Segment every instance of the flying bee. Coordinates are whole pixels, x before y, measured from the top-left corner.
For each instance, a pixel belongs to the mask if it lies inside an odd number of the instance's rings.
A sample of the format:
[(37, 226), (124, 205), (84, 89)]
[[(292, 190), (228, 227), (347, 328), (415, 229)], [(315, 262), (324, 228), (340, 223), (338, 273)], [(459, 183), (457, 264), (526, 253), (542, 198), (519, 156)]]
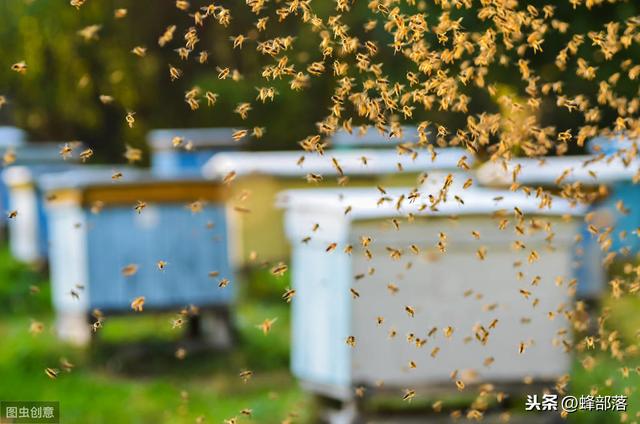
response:
[(147, 48), (142, 46), (136, 46), (130, 51), (137, 56), (142, 57), (146, 56)]
[(228, 184), (232, 182), (235, 178), (237, 174), (236, 173), (235, 171), (230, 171), (228, 174), (227, 173), (223, 179), (223, 183), (225, 184)]
[(170, 79), (172, 82), (178, 79), (182, 76), (183, 73), (182, 70), (171, 65), (169, 65), (169, 71)]
[(348, 336), (346, 340), (346, 344), (352, 348), (356, 346), (356, 340), (354, 336)]
[(135, 206), (134, 205), (134, 210), (140, 215), (144, 208), (146, 208), (147, 204), (143, 201), (138, 200)]
[(274, 323), (276, 322), (277, 318), (272, 318), (274, 319), (266, 319), (260, 324), (256, 326), (257, 328), (262, 330), (263, 334), (266, 335), (270, 332)]
[(59, 370), (54, 368), (45, 368), (44, 373), (51, 379), (55, 379), (57, 378), (59, 374)]
[(240, 378), (242, 379), (243, 383), (247, 383), (250, 380), (254, 373), (250, 370), (244, 370), (239, 373)]
[(137, 148), (134, 148), (128, 145), (127, 144), (124, 156), (130, 164), (131, 163), (137, 162), (141, 160), (142, 160), (142, 150)]
[(79, 157), (83, 163), (85, 162), (92, 157), (94, 153), (92, 149), (88, 148), (79, 153)]
[(403, 401), (411, 402), (415, 397), (416, 393), (415, 390), (411, 389), (405, 389), (405, 392), (402, 398)]
[(156, 264), (158, 269), (160, 270), (164, 270), (166, 268), (167, 262), (163, 260), (158, 260)]
[(128, 277), (132, 276), (136, 274), (138, 270), (138, 265), (134, 264), (129, 264), (122, 268), (121, 272), (124, 277)]
[(128, 112), (125, 117), (125, 120), (129, 128), (133, 128), (135, 124), (135, 116), (134, 118), (135, 112)]
[(22, 75), (26, 74), (28, 68), (27, 64), (23, 61), (16, 63), (11, 66), (11, 70), (12, 70)]
[(134, 311), (138, 312), (142, 312), (144, 307), (145, 297), (141, 296), (134, 299), (131, 304), (131, 307)]
[(279, 277), (281, 277), (285, 274), (288, 269), (287, 265), (283, 263), (279, 263), (279, 264), (272, 268), (271, 271), (272, 275)]
[(284, 295), (283, 293), (282, 297), (286, 302), (287, 303), (291, 303), (292, 300), (295, 295), (296, 291), (297, 290), (291, 289), (286, 289)]
[(18, 212), (17, 210), (13, 210), (8, 213), (7, 216), (9, 219), (13, 219), (17, 217), (18, 216)]

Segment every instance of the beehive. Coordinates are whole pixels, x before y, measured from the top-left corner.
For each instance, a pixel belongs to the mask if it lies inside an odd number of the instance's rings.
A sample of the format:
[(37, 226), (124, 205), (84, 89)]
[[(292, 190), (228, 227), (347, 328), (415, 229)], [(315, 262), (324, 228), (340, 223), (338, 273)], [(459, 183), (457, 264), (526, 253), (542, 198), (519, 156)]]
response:
[[(578, 280), (578, 297), (587, 300), (598, 299), (606, 285), (606, 274), (603, 264), (605, 254), (597, 242), (597, 237), (590, 232), (588, 226), (592, 224), (599, 228), (613, 227), (610, 251), (620, 252), (624, 248), (629, 249), (629, 253), (637, 253), (640, 249), (640, 244), (636, 237), (631, 237), (632, 231), (640, 226), (640, 213), (632, 206), (637, 202), (638, 186), (634, 182), (640, 177), (637, 159), (627, 162), (621, 157), (606, 157), (598, 159), (599, 154), (562, 157), (549, 157), (542, 160), (527, 158), (512, 159), (506, 168), (501, 164), (488, 162), (478, 169), (477, 178), (483, 185), (508, 187), (513, 181), (513, 171), (518, 168), (517, 182), (522, 185), (533, 187), (542, 186), (552, 190), (558, 190), (559, 185), (579, 184), (583, 187), (592, 189), (592, 199), (584, 199), (589, 205), (586, 213), (593, 213), (594, 221), (590, 223), (583, 223), (579, 232), (581, 238), (576, 253), (577, 267), (574, 274)], [(616, 203), (622, 199), (630, 213), (623, 213), (616, 208)], [(595, 191), (601, 191), (600, 186), (605, 187), (608, 193), (604, 195)], [(627, 230), (627, 235), (623, 237), (619, 233), (623, 230)]]
[[(0, 126), (0, 147), (3, 158), (4, 166), (9, 165), (7, 159), (12, 160), (7, 153), (14, 151), (16, 147), (24, 143), (26, 139), (26, 133), (19, 128), (7, 126)], [(0, 178), (0, 207), (3, 213), (8, 210), (8, 193), (6, 187)], [(5, 220), (0, 220), (0, 228), (4, 228)]]
[[(183, 129), (159, 129), (150, 131), (147, 138), (151, 151), (151, 167), (154, 175), (166, 177), (181, 176), (200, 176), (201, 167), (215, 154), (222, 151), (236, 150), (243, 144), (233, 139), (233, 128), (185, 128)], [(175, 137), (182, 137), (182, 145), (174, 146), (173, 141)]]
[[(222, 179), (234, 172), (236, 178), (231, 184), (233, 191), (230, 202), (233, 217), (234, 255), (237, 266), (249, 265), (250, 251), (258, 252), (260, 260), (285, 260), (290, 254), (282, 226), (282, 212), (273, 206), (273, 200), (278, 192), (284, 189), (310, 187), (305, 177), (310, 173), (322, 176), (323, 180), (313, 184), (319, 187), (337, 187), (340, 176), (331, 159), (335, 159), (349, 180), (348, 186), (379, 186), (388, 187), (414, 183), (418, 174), (436, 169), (457, 169), (461, 158), (469, 156), (463, 149), (444, 149), (434, 149), (434, 157), (426, 151), (413, 160), (410, 154), (399, 155), (394, 149), (363, 149), (327, 151), (324, 156), (296, 151), (258, 152), (233, 152), (216, 154), (202, 170), (206, 178)], [(240, 206), (251, 211), (248, 213), (233, 212), (233, 206)], [(238, 200), (242, 192), (250, 194), (243, 202)], [(470, 167), (473, 163), (472, 159), (467, 157), (466, 162)], [(366, 165), (361, 159), (366, 157)]]
[[(50, 264), (54, 306), (57, 312), (59, 333), (63, 337), (83, 344), (89, 337), (87, 321), (90, 312), (96, 308), (105, 313), (131, 312), (132, 299), (145, 296), (145, 310), (165, 310), (194, 305), (226, 317), (235, 292), (235, 283), (220, 289), (217, 284), (224, 277), (233, 282), (227, 254), (227, 230), (224, 203), (224, 189), (217, 183), (200, 179), (157, 179), (144, 172), (124, 172), (123, 181), (111, 182), (111, 171), (78, 170), (43, 176), (39, 181), (46, 195), (53, 198), (47, 204), (47, 215), (49, 220)], [(124, 275), (123, 268), (134, 264), (138, 271), (129, 276)], [(139, 200), (148, 205), (138, 213), (133, 209)], [(161, 260), (168, 264), (161, 271), (156, 264)], [(80, 294), (80, 300), (69, 295), (72, 290)], [(209, 275), (216, 271), (215, 279)], [(79, 291), (77, 285), (85, 286)]]
[[(419, 189), (420, 199), (411, 204), (406, 198), (398, 211), (397, 200), (410, 189), (390, 189), (386, 195), (393, 200), (377, 204), (381, 196), (375, 189), (288, 190), (279, 195), (279, 203), (285, 210), (285, 229), (293, 250), (291, 268), (292, 287), (296, 292), (292, 305), (292, 373), (314, 393), (345, 401), (353, 400), (356, 386), (377, 387), (382, 381), (387, 389), (446, 387), (455, 392), (455, 386), (449, 375), (455, 370), (467, 386), (487, 382), (508, 386), (520, 385), (526, 376), (537, 382), (551, 382), (569, 371), (570, 358), (563, 349), (562, 339), (570, 340), (569, 326), (560, 313), (569, 307), (569, 276), (572, 263), (572, 244), (576, 226), (571, 217), (583, 212), (556, 198), (551, 208), (539, 209), (539, 200), (518, 193), (472, 187), (465, 190), (455, 183), (438, 207), (420, 210), (428, 193), (437, 197), (443, 180), (435, 177)], [(514, 210), (516, 206), (525, 216), (526, 235), (520, 236), (514, 231)], [(498, 320), (485, 345), (476, 338), (479, 324), (487, 329), (494, 318)], [(368, 260), (361, 243), (362, 237), (370, 237), (372, 258)], [(440, 233), (446, 234), (446, 254), (435, 246), (442, 239)], [(527, 248), (515, 251), (512, 246), (517, 239)], [(554, 234), (551, 248), (546, 222), (550, 224)], [(508, 229), (499, 230), (499, 221), (509, 219)], [(443, 330), (450, 326), (454, 333), (449, 337), (443, 336)], [(521, 287), (532, 292), (527, 300), (520, 291)], [(351, 255), (343, 252), (346, 245), (354, 246)], [(487, 357), (495, 360), (489, 367), (482, 364)], [(420, 254), (411, 253), (410, 245), (418, 246)], [(538, 252), (539, 259), (530, 260), (531, 251)], [(338, 243), (334, 251), (326, 252), (331, 243)], [(427, 341), (423, 347), (417, 347), (416, 339)], [(519, 354), (520, 342), (526, 345), (525, 353)], [(531, 286), (534, 276), (541, 278), (539, 284)], [(455, 176), (457, 182), (465, 181), (468, 176)], [(455, 194), (464, 200), (464, 206), (454, 199)], [(479, 231), (479, 241), (472, 236), (471, 231)], [(525, 273), (522, 281), (517, 278), (516, 271)], [(477, 252), (486, 248), (483, 261)], [(400, 223), (398, 228), (390, 221), (395, 218)], [(403, 220), (410, 213), (414, 215), (411, 221)], [(548, 312), (555, 313), (555, 319), (548, 319)], [(345, 342), (353, 337), (353, 348)], [(408, 365), (415, 360), (415, 370)], [(390, 339), (392, 330), (398, 333)]]
[[(42, 264), (46, 262), (48, 246), (47, 241), (47, 224), (43, 201), (42, 193), (36, 182), (39, 175), (64, 171), (76, 166), (77, 155), (64, 159), (60, 154), (60, 150), (64, 143), (46, 142), (20, 144), (13, 148), (16, 160), (2, 172), (2, 184), (6, 191), (6, 211), (17, 212), (17, 217), (8, 220), (9, 246), (13, 257), (23, 262), (35, 264)], [(77, 145), (77, 150), (81, 150), (81, 145)]]

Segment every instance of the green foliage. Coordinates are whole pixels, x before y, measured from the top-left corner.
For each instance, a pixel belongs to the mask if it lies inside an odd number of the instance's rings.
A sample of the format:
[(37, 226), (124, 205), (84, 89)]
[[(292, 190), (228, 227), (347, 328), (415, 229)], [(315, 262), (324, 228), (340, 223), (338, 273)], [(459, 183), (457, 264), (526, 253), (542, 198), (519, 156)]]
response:
[[(42, 274), (29, 268), (27, 265), (16, 262), (11, 256), (7, 248), (0, 248), (0, 316), (8, 314), (19, 313), (26, 314), (26, 313), (39, 315), (50, 311), (50, 287), (45, 278)], [(32, 289), (34, 288), (40, 291), (39, 292)]]
[[(322, 60), (318, 34), (294, 18), (278, 23), (272, 18), (265, 32), (258, 34), (253, 25), (255, 17), (242, 2), (228, 4), (233, 18), (227, 29), (212, 22), (198, 28), (199, 42), (187, 61), (181, 60), (175, 50), (184, 44), (183, 35), (194, 20), (176, 9), (174, 2), (125, 2), (114, 0), (88, 1), (79, 9), (69, 6), (68, 1), (15, 0), (0, 2), (0, 77), (0, 94), (8, 96), (9, 104), (0, 111), (0, 122), (15, 124), (28, 129), (34, 139), (82, 139), (96, 151), (99, 160), (121, 161), (124, 143), (142, 147), (147, 130), (158, 127), (243, 126), (267, 126), (265, 139), (253, 143), (252, 149), (292, 148), (298, 140), (315, 132), (315, 124), (327, 114), (334, 82), (331, 76), (313, 78), (309, 88), (299, 94), (290, 90), (287, 78), (267, 83), (260, 75), (263, 66), (273, 63), (274, 59), (256, 53), (256, 41), (286, 35), (295, 36), (294, 49), (288, 53), (289, 63), (303, 71), (310, 62)], [(528, 50), (521, 56), (500, 47), (496, 54), (505, 56), (513, 64), (522, 57), (547, 81), (563, 81), (565, 95), (587, 94), (594, 99), (599, 84), (576, 77), (575, 57), (570, 59), (566, 72), (559, 70), (553, 63), (558, 52), (576, 34), (586, 34), (590, 31), (605, 31), (607, 22), (620, 22), (640, 12), (640, 3), (629, 1), (574, 9), (568, 1), (555, 4), (555, 18), (571, 24), (566, 34), (550, 31), (538, 53)], [(391, 36), (379, 25), (369, 33), (362, 28), (370, 17), (366, 2), (356, 2), (343, 20), (360, 40), (374, 39), (382, 46), (392, 42)], [(586, 39), (578, 53), (598, 69), (598, 79), (604, 79), (621, 70), (620, 54), (609, 61)], [(524, 94), (525, 85), (513, 68), (494, 64), (488, 68), (487, 84), (500, 83), (509, 93)], [(548, 103), (540, 109), (542, 125), (555, 125), (560, 131), (585, 124), (575, 114), (569, 114)], [(393, 80), (402, 81), (407, 70), (417, 70), (405, 59), (385, 47), (375, 58)], [(469, 84), (463, 91), (472, 97), (468, 114), (499, 111), (497, 100)], [(220, 101), (211, 109), (203, 101), (199, 110), (192, 112), (184, 101), (184, 93), (195, 86), (218, 93)], [(463, 127), (467, 114), (434, 110), (428, 112), (416, 110), (414, 119), (446, 123), (453, 129)], [(452, 20), (462, 18), (465, 31), (480, 31), (489, 27), (489, 21), (477, 19), (476, 10), (454, 9), (450, 11)], [(258, 86), (274, 86), (278, 93), (274, 103), (263, 104), (255, 100)], [(241, 83), (217, 79), (217, 67), (236, 69), (244, 76)], [(232, 112), (238, 102), (252, 101), (253, 109), (247, 122)], [(335, 12), (333, 2), (313, 2), (314, 12), (324, 19)], [(167, 26), (178, 25), (173, 41), (161, 49), (156, 42)], [(616, 88), (617, 93), (632, 98), (637, 94), (637, 83), (624, 80)], [(435, 25), (440, 17), (440, 9), (426, 2), (423, 8), (430, 26)], [(99, 25), (98, 39), (86, 41), (77, 32), (90, 25)], [(169, 63), (184, 71), (184, 78), (171, 83), (168, 72)], [(242, 50), (234, 49), (230, 38), (243, 33), (249, 38)], [(11, 70), (11, 65), (22, 60), (28, 64), (28, 72), (23, 76)], [(136, 111), (136, 126), (128, 129), (123, 118), (128, 111)], [(201, 65), (194, 59), (203, 49), (209, 53), (209, 62)], [(130, 53), (135, 46), (147, 47), (147, 55), (141, 58)], [(425, 40), (430, 49), (439, 49), (439, 43), (432, 33)], [(615, 111), (604, 108), (604, 125), (615, 119)], [(127, 17), (114, 19), (114, 9), (127, 6)], [(115, 103), (106, 105), (98, 101), (101, 94), (114, 96)], [(265, 15), (271, 14), (281, 3), (266, 3)], [(192, 12), (205, 3), (192, 2)], [(355, 71), (352, 76), (358, 84), (362, 76)]]

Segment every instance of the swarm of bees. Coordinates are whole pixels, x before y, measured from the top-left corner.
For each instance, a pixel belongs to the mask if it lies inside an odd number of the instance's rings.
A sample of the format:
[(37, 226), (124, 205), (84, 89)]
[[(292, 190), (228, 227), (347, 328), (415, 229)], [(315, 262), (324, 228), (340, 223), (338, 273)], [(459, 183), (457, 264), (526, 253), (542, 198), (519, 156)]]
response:
[[(465, 154), (456, 164), (460, 174), (448, 174), (436, 189), (424, 190), (430, 179), (426, 173), (418, 177), (416, 187), (398, 196), (379, 184), (377, 206), (393, 205), (398, 214), (384, 223), (398, 235), (419, 216), (426, 216), (446, 204), (466, 205), (464, 193), (475, 190), (477, 182), (469, 176), (472, 158), (481, 157), (500, 166), (511, 178), (509, 190), (537, 199), (541, 210), (550, 209), (555, 198), (562, 197), (573, 206), (588, 205), (606, 196), (608, 187), (601, 185), (594, 190), (570, 179), (576, 169), (565, 169), (556, 176), (554, 187), (531, 187), (520, 183), (521, 167), (509, 163), (517, 155), (540, 159), (582, 148), (588, 140), (598, 135), (636, 137), (640, 134), (640, 102), (637, 97), (640, 68), (633, 53), (640, 43), (640, 15), (580, 33), (557, 13), (557, 5), (515, 0), (434, 0), (432, 4), (419, 0), (376, 0), (366, 3), (366, 20), (352, 18), (353, 1), (339, 0), (321, 7), (308, 0), (273, 2), (246, 0), (244, 5), (254, 19), (243, 28), (235, 23), (235, 10), (216, 3), (200, 7), (187, 1), (177, 0), (174, 8), (190, 22), (184, 28), (170, 21), (157, 30), (157, 46), (128, 46), (132, 60), (149, 61), (155, 49), (170, 49), (174, 61), (162, 67), (166, 80), (178, 85), (189, 78), (188, 60), (209, 67), (217, 87), (186, 85), (182, 105), (195, 113), (227, 102), (224, 92), (213, 88), (252, 81), (245, 100), (233, 103), (231, 113), (249, 124), (233, 132), (233, 140), (261, 139), (268, 129), (256, 122), (259, 109), (279, 102), (285, 89), (302, 95), (319, 81), (330, 79), (331, 92), (324, 93), (327, 112), (309, 135), (298, 143), (304, 153), (323, 157), (337, 174), (340, 187), (350, 182), (343, 163), (325, 152), (331, 137), (339, 131), (364, 133), (371, 128), (386, 136), (404, 141), (394, 146), (398, 154), (397, 170), (403, 172), (400, 157), (437, 156), (434, 146), (465, 148)], [(620, 362), (639, 353), (636, 345), (625, 346), (618, 334), (605, 326), (611, 311), (606, 309), (600, 317), (590, 317), (582, 302), (539, 313), (546, 320), (565, 318), (569, 328), (557, 335), (557, 344), (569, 352), (583, 352), (582, 366), (590, 371), (599, 359), (587, 352), (599, 349)], [(525, 273), (521, 268), (544, 260), (546, 252), (532, 248), (523, 238), (538, 231), (552, 252), (555, 232), (548, 221), (528, 216), (517, 206), (494, 213), (498, 231), (513, 231), (518, 238), (509, 247), (526, 255), (514, 265), (515, 294), (535, 311), (541, 304), (536, 291), (542, 284), (553, 284), (574, 294), (576, 281), (559, 277), (552, 282)], [(348, 244), (323, 240), (323, 255), (362, 255), (368, 263), (378, 254), (401, 267), (396, 279), (384, 282), (383, 291), (396, 299), (405, 293), (402, 273), (411, 269), (414, 260), (439, 261), (455, 248), (456, 241), (443, 230), (427, 243), (382, 246), (368, 233)], [(457, 339), (486, 346), (499, 326), (494, 315), (466, 330), (452, 325), (425, 328), (425, 335), (411, 332), (405, 338), (413, 347), (426, 347), (424, 359), (435, 360), (446, 355), (441, 343)], [(222, 42), (231, 50), (254, 55), (260, 66), (258, 75), (243, 75), (246, 69), (208, 52), (202, 38), (207, 25), (226, 32)], [(615, 234), (613, 224), (596, 222), (598, 218), (587, 213), (588, 234), (604, 253), (605, 267), (626, 256), (627, 250), (612, 251), (612, 238), (640, 237), (640, 228), (633, 234)], [(609, 282), (614, 300), (640, 292), (640, 267), (627, 263), (622, 276)], [(507, 396), (490, 385), (479, 385), (477, 397), (465, 417), (479, 421), (488, 407), (489, 394), (501, 403)], [(495, 258), (484, 228), (475, 228), (464, 235), (478, 244), (469, 254), (478, 263), (489, 263)], [(638, 146), (635, 142), (610, 156), (598, 151), (584, 166), (616, 160), (637, 168)], [(546, 125), (541, 110), (554, 108), (581, 123), (579, 128), (558, 128)], [(449, 370), (452, 389), (462, 392), (475, 391), (473, 371)], [(380, 314), (369, 325), (383, 328), (391, 344), (405, 339), (403, 330)], [(460, 296), (483, 302), (483, 312), (490, 314), (502, 307), (490, 295), (474, 287)], [(559, 76), (564, 73), (597, 87), (596, 97), (572, 92)], [(286, 31), (286, 21), (310, 32), (316, 44), (312, 50)], [(94, 24), (76, 30), (83, 41), (101, 43), (103, 25)], [(537, 343), (525, 335), (514, 340), (512, 350), (525, 357)], [(475, 98), (491, 98), (499, 110), (469, 113)], [(499, 68), (509, 69), (517, 87), (512, 92), (493, 76)], [(548, 39), (561, 38), (561, 49), (552, 52), (555, 61), (539, 66), (541, 54), (549, 54)], [(414, 322), (427, 312), (413, 305), (403, 305), (398, 314)], [(364, 285), (344, 289), (351, 302), (364, 302), (368, 288)], [(290, 271), (287, 263), (263, 263), (271, 275), (279, 279)], [(568, 0), (574, 9), (605, 7), (603, 0)], [(142, 161), (142, 150), (127, 145), (124, 157), (130, 164)], [(312, 170), (303, 177), (312, 186), (327, 183), (328, 177)], [(278, 318), (267, 318), (254, 326), (268, 337)], [(376, 267), (372, 266), (355, 274), (354, 282), (376, 278)], [(355, 352), (364, 341), (350, 334), (339, 341)], [(466, 117), (461, 128), (448, 127), (444, 114)], [(405, 388), (399, 398), (410, 403), (420, 395), (416, 388)], [(136, 126), (136, 112), (126, 111), (122, 125), (131, 130)], [(287, 287), (279, 300), (289, 304), (296, 301), (297, 290)], [(300, 242), (311, 245), (320, 228), (316, 223)], [(22, 79), (29, 69), (24, 60), (10, 66)], [(144, 311), (145, 295), (131, 299), (131, 310)], [(59, 150), (61, 158), (71, 157), (76, 145), (68, 142)], [(227, 187), (236, 184), (238, 173), (232, 169), (222, 179)], [(123, 277), (133, 277), (139, 270), (135, 263), (121, 268)], [(186, 207), (194, 214), (202, 212), (205, 203), (196, 199)], [(556, 382), (555, 392), (565, 393), (570, 380), (564, 376)], [(415, 127), (418, 134), (407, 140), (402, 133), (403, 123)], [(171, 141), (174, 148), (190, 149), (191, 144), (178, 136)], [(3, 153), (4, 166), (16, 162), (15, 152), (9, 149)], [(499, 357), (485, 356), (481, 363), (486, 368), (495, 367)], [(35, 336), (43, 331), (44, 324), (33, 320), (29, 329)], [(615, 207), (621, 214), (638, 213), (621, 201)], [(245, 369), (238, 374), (244, 383), (250, 382), (254, 372)], [(113, 10), (115, 20), (129, 17), (127, 8)], [(183, 327), (188, 312), (171, 321), (174, 328)], [(142, 214), (147, 204), (140, 199), (133, 207), (134, 214)], [(407, 369), (415, 373), (422, 361), (409, 359)], [(104, 94), (98, 97), (103, 106), (115, 102), (114, 97)], [(45, 375), (56, 380), (61, 370), (47, 367)], [(593, 333), (569, 343), (568, 333)], [(89, 148), (78, 154), (83, 163), (95, 152)], [(244, 215), (253, 211), (239, 203), (232, 208)], [(355, 207), (345, 203), (342, 214), (353, 216)], [(87, 0), (70, 0), (70, 6), (80, 9)], [(164, 272), (169, 262), (158, 259), (156, 269)], [(227, 277), (217, 280), (220, 290), (231, 284)], [(406, 205), (419, 205), (414, 213), (403, 215)], [(524, 315), (520, 321), (524, 328), (536, 318)], [(180, 347), (174, 355), (183, 361), (188, 351)], [(634, 369), (623, 365), (620, 373), (625, 379)], [(104, 204), (97, 200), (90, 209), (98, 214)], [(74, 366), (64, 359), (59, 366), (69, 372)], [(608, 69), (614, 57), (621, 63), (620, 69)], [(19, 219), (17, 210), (5, 211), (9, 219)], [(439, 399), (431, 405), (437, 413), (444, 408)], [(103, 325), (102, 314), (93, 325), (94, 332)], [(635, 88), (632, 97), (621, 94), (630, 86)], [(603, 123), (608, 115), (615, 116), (610, 127)], [(112, 181), (122, 179), (122, 172), (114, 171)], [(354, 390), (358, 397), (365, 396), (363, 386)], [(251, 417), (252, 409), (244, 408), (240, 415)], [(363, 155), (359, 160), (366, 168), (370, 160)], [(499, 195), (492, 199), (498, 206), (505, 199)], [(452, 411), (452, 418), (463, 417), (463, 411)], [(589, 170), (590, 177), (598, 183), (598, 173)], [(69, 293), (78, 301), (80, 288)], [(631, 180), (640, 183), (640, 169)], [(219, 278), (219, 271), (211, 271), (209, 278)], [(394, 57), (393, 63), (384, 63), (385, 57)], [(296, 164), (304, 167), (305, 155)], [(454, 184), (462, 188), (452, 195)]]

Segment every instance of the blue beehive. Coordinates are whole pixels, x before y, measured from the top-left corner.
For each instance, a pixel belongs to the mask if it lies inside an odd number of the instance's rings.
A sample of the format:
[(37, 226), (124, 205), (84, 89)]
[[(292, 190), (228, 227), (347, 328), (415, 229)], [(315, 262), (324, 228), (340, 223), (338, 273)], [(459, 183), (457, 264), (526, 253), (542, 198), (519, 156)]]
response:
[[(47, 257), (47, 224), (42, 195), (36, 183), (37, 177), (43, 174), (64, 171), (76, 165), (77, 157), (64, 158), (59, 154), (63, 143), (47, 142), (21, 144), (12, 149), (15, 155), (15, 161), (2, 172), (2, 183), (7, 193), (5, 206), (7, 211), (17, 211), (17, 216), (9, 220), (9, 244), (12, 255), (20, 261), (37, 264), (45, 262)], [(80, 150), (82, 145), (77, 144), (74, 148)]]
[[(227, 229), (222, 187), (215, 182), (193, 179), (156, 179), (146, 172), (124, 171), (123, 181), (111, 181), (112, 171), (75, 170), (41, 177), (39, 182), (51, 200), (46, 204), (49, 222), (50, 264), (54, 306), (57, 313), (59, 334), (64, 338), (81, 344), (89, 339), (88, 315), (96, 307), (105, 313), (131, 312), (134, 298), (145, 296), (144, 310), (165, 310), (194, 305), (203, 309), (202, 316), (217, 318), (226, 316), (235, 292), (235, 284), (220, 288), (219, 283), (224, 277), (232, 281), (227, 250)], [(228, 321), (224, 321), (226, 334), (212, 335), (223, 343), (229, 342)], [(133, 209), (139, 200), (148, 205), (138, 213)], [(166, 267), (161, 271), (157, 261), (166, 261)], [(72, 290), (79, 294), (79, 300), (69, 295)], [(138, 272), (131, 273), (133, 266)], [(130, 276), (123, 271), (128, 268)], [(77, 285), (85, 286), (79, 291)]]
[[(233, 136), (234, 130), (230, 128), (190, 128), (186, 129), (159, 129), (148, 132), (148, 141), (151, 151), (151, 168), (154, 175), (165, 177), (182, 176), (188, 175), (193, 176), (199, 176), (201, 167), (215, 154), (221, 151), (237, 150), (242, 145), (241, 141), (234, 141)], [(182, 140), (180, 146), (174, 146), (173, 139), (179, 136)]]
[[(611, 184), (610, 195), (590, 208), (594, 211), (599, 211), (607, 216), (614, 229), (611, 236), (612, 243), (611, 250), (616, 251), (627, 250), (628, 255), (640, 253), (640, 237), (633, 236), (633, 232), (640, 228), (640, 183), (640, 172), (630, 178), (621, 179)], [(626, 152), (630, 152), (630, 160), (636, 159), (632, 149), (638, 149), (630, 139), (620, 137), (616, 138), (599, 137), (590, 141), (588, 148), (593, 154), (604, 154), (608, 157), (612, 157), (617, 154), (624, 158)], [(615, 206), (620, 200), (628, 211), (622, 212)], [(639, 167), (631, 168), (637, 172)]]

